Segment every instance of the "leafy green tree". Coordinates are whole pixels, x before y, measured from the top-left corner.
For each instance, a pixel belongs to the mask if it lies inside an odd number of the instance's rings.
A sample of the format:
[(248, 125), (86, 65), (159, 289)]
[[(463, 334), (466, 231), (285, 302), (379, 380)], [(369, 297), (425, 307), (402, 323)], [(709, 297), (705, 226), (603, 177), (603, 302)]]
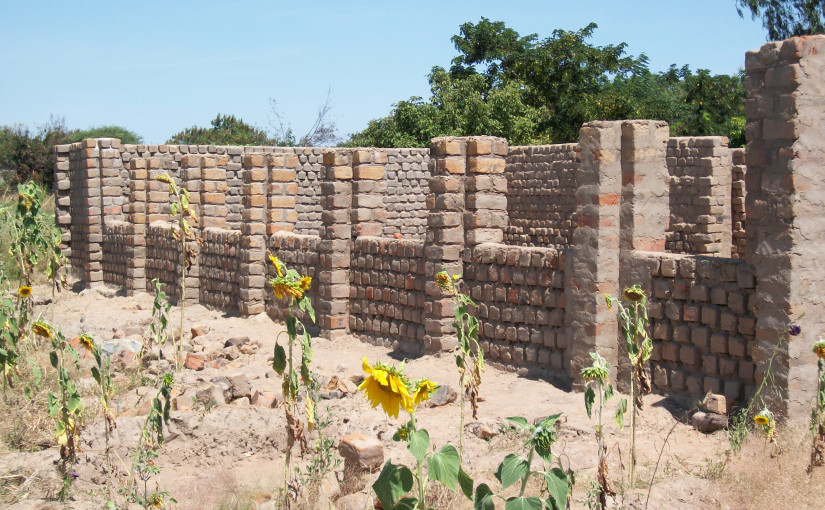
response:
[(825, 0), (736, 0), (737, 11), (742, 18), (746, 10), (750, 11), (753, 19), (762, 18), (764, 28), (768, 31), (768, 40), (780, 40), (795, 36), (818, 34), (825, 33)]
[(143, 143), (143, 139), (140, 135), (121, 126), (109, 125), (93, 127), (85, 130), (78, 130), (71, 133), (70, 142), (78, 142), (88, 138), (115, 138), (120, 139), (123, 144), (139, 144)]
[(254, 127), (231, 115), (218, 114), (216, 118), (211, 121), (212, 128), (206, 128), (195, 126), (184, 130), (174, 135), (167, 143), (171, 144), (228, 145), (271, 145), (272, 141), (267, 136), (265, 131)]
[(8, 171), (7, 175), (3, 175), (3, 185), (14, 185), (32, 180), (50, 190), (53, 183), (54, 159), (53, 145), (69, 142), (69, 132), (62, 118), (52, 118), (48, 123), (33, 130), (22, 124), (0, 127), (0, 170)]

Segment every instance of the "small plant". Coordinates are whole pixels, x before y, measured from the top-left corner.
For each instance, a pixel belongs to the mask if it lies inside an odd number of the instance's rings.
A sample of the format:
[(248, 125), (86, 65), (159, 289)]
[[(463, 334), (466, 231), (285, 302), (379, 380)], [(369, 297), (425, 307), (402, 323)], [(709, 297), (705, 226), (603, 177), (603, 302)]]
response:
[[(473, 498), (474, 508), (484, 510), (495, 510), (495, 498), (505, 501), (505, 510), (525, 509), (536, 510), (564, 510), (567, 506), (573, 479), (572, 471), (563, 469), (560, 460), (552, 455), (552, 446), (556, 440), (555, 424), (561, 415), (557, 414), (540, 419), (536, 425), (531, 425), (524, 417), (511, 417), (506, 419), (528, 433), (530, 437), (524, 446), (529, 450), (526, 460), (515, 454), (507, 455), (498, 467), (495, 476), (501, 484), (503, 490), (521, 481), (519, 495), (507, 498), (494, 494), (487, 484), (481, 484), (476, 487)], [(548, 496), (546, 500), (536, 496), (524, 496), (528, 480), (532, 476), (543, 478), (544, 484), (543, 490), (547, 490)], [(533, 462), (535, 453), (551, 467), (548, 471), (532, 471)]]
[(296, 468), (296, 473), (302, 486), (309, 488), (310, 492), (317, 490), (325, 476), (336, 469), (341, 464), (341, 458), (334, 453), (336, 441), (324, 434), (332, 423), (332, 413), (328, 406), (323, 417), (319, 416), (317, 404), (317, 394), (307, 396), (314, 403), (310, 406), (313, 416), (308, 416), (308, 422), (313, 423), (318, 436), (310, 448), (310, 460), (303, 472)]
[(144, 339), (141, 351), (136, 357), (141, 357), (146, 354), (151, 350), (153, 345), (163, 346), (168, 339), (169, 313), (171, 306), (163, 289), (163, 285), (156, 277), (152, 282), (155, 289), (151, 319), (148, 329), (144, 335)]
[(478, 400), (478, 390), (481, 383), (481, 373), (484, 369), (484, 354), (478, 342), (479, 324), (477, 318), (469, 313), (469, 306), (475, 306), (474, 302), (465, 294), (459, 292), (457, 284), (462, 275), (449, 276), (444, 270), (436, 274), (436, 283), (442, 290), (449, 293), (454, 299), (456, 306), (454, 314), (456, 321), (452, 324), (455, 328), (458, 341), (455, 350), (455, 357), (459, 375), (460, 401), (459, 454), (463, 457), (464, 448), (465, 412), (465, 397), (469, 395), (472, 409), (473, 418), (477, 420)]
[(635, 445), (637, 422), (637, 411), (642, 409), (643, 403), (642, 397), (651, 392), (649, 377), (645, 366), (652, 353), (652, 339), (648, 332), (649, 322), (646, 305), (646, 295), (638, 284), (624, 289), (623, 296), (629, 303), (626, 308), (618, 299), (606, 294), (605, 298), (609, 311), (614, 305), (618, 306), (620, 325), (631, 367), (631, 390), (630, 401), (632, 408), (630, 423), (631, 433), (630, 460), (630, 482), (631, 488), (635, 483), (636, 451)]
[[(284, 507), (290, 508), (290, 500), (289, 479), (292, 447), (298, 441), (302, 455), (307, 452), (308, 447), (298, 406), (299, 376), (293, 360), (293, 350), (296, 343), (301, 347), (300, 379), (308, 390), (314, 382), (310, 371), (310, 364), (312, 359), (311, 336), (302, 323), (295, 315), (296, 308), (304, 312), (315, 323), (315, 314), (309, 297), (306, 293), (311, 284), (311, 277), (301, 274), (289, 268), (275, 256), (269, 255), (270, 260), (276, 270), (276, 276), (268, 281), (277, 299), (289, 298), (288, 308), (289, 314), (285, 321), (287, 330), (287, 351), (276, 341), (273, 360), (273, 369), (284, 378), (283, 385), (284, 406), (287, 422), (287, 444), (284, 469)], [(313, 399), (306, 397), (305, 410), (307, 418), (307, 427), (310, 431), (314, 428), (315, 412)], [(296, 498), (298, 491), (292, 491)]]
[(47, 273), (50, 279), (56, 281), (57, 271), (62, 263), (62, 257), (59, 246), (61, 237), (60, 230), (55, 226), (54, 221), (44, 210), (43, 206), (46, 196), (42, 188), (33, 182), (18, 184), (18, 198), (16, 207), (13, 212), (5, 209), (5, 227), (9, 229), (11, 239), (9, 250), (15, 261), (20, 286), (31, 286), (36, 264), (44, 258), (48, 258)]
[(817, 389), (816, 399), (812, 410), (811, 419), (811, 431), (812, 439), (810, 464), (807, 469), (809, 473), (816, 467), (825, 465), (825, 340), (820, 338), (813, 345), (812, 350), (818, 356)]
[[(128, 483), (122, 490), (126, 495), (128, 500), (142, 505), (146, 508), (166, 508), (167, 503), (177, 503), (174, 499), (170, 497), (168, 491), (157, 489), (149, 494), (148, 481), (151, 477), (160, 474), (160, 468), (153, 462), (159, 455), (158, 450), (163, 444), (163, 426), (168, 423), (171, 404), (171, 393), (174, 376), (170, 373), (166, 373), (159, 380), (160, 386), (156, 395), (153, 399), (151, 408), (143, 424), (137, 447), (132, 454), (133, 462)], [(142, 492), (137, 485), (137, 478), (143, 482)]]
[[(18, 363), (20, 355), (19, 346), (20, 333), (18, 323), (18, 312), (19, 308), (10, 298), (2, 298), (0, 301), (0, 325), (2, 325), (2, 330), (0, 333), (0, 370), (2, 370), (3, 385), (4, 395), (7, 386), (13, 386)], [(18, 300), (28, 299), (19, 295)]]
[[(609, 373), (610, 367), (607, 361), (597, 353), (593, 352), (589, 354), (593, 360), (592, 365), (583, 369), (581, 373), (586, 382), (585, 399), (585, 404), (588, 417), (591, 418), (592, 410), (598, 392), (599, 402), (597, 413), (598, 424), (596, 429), (598, 444), (598, 469), (596, 483), (598, 494), (599, 508), (604, 509), (607, 503), (607, 496), (615, 496), (615, 492), (611, 487), (606, 459), (607, 449), (604, 442), (603, 425), (603, 419), (604, 403), (614, 395), (613, 387), (609, 380)], [(614, 418), (618, 426), (623, 429), (624, 418), (627, 408), (627, 399), (621, 398), (615, 413)]]
[[(63, 502), (68, 498), (72, 483), (76, 476), (73, 470), (77, 454), (82, 418), (83, 406), (80, 393), (67, 367), (67, 355), (79, 371), (78, 353), (66, 340), (61, 331), (44, 322), (37, 321), (33, 325), (32, 330), (38, 336), (49, 340), (51, 344), (50, 361), (58, 376), (58, 393), (50, 392), (48, 396), (48, 413), (56, 422), (56, 438), (60, 448), (60, 458), (59, 469), (63, 479), (63, 485), (57, 497)], [(80, 345), (91, 352), (95, 349), (93, 341), (88, 336), (80, 336)]]
[(91, 342), (93, 346), (92, 353), (96, 364), (91, 367), (91, 373), (99, 389), (99, 394), (103, 417), (106, 465), (107, 469), (107, 500), (113, 503), (112, 485), (113, 487), (110, 439), (112, 429), (116, 427), (115, 417), (112, 411), (111, 404), (113, 396), (113, 386), (111, 378), (111, 366), (109, 356), (103, 352), (101, 347), (92, 340), (88, 335), (84, 335), (87, 342)]
[(174, 180), (166, 173), (155, 177), (158, 181), (168, 184), (171, 202), (170, 207), (170, 214), (174, 219), (175, 224), (172, 229), (172, 234), (180, 244), (181, 259), (180, 298), (180, 321), (179, 336), (172, 338), (175, 342), (175, 370), (180, 370), (182, 363), (182, 345), (183, 341), (186, 294), (186, 276), (195, 255), (194, 245), (186, 241), (195, 241), (199, 243), (200, 239), (191, 228), (189, 221), (197, 223), (197, 216), (194, 209), (190, 207), (188, 190), (175, 184)]
[[(427, 430), (418, 428), (415, 415), (415, 408), (429, 397), (438, 386), (427, 378), (413, 381), (405, 377), (403, 364), (399, 368), (378, 361), (371, 366), (365, 357), (362, 362), (362, 367), (367, 376), (359, 387), (374, 408), (380, 406), (389, 417), (397, 418), (402, 409), (409, 414), (410, 420), (394, 433), (393, 440), (406, 442), (408, 449), (416, 460), (415, 471), (403, 465), (396, 465), (388, 460), (372, 487), (384, 509), (427, 509), (427, 481), (438, 481), (454, 492), (458, 483), (466, 497), (471, 499), (473, 480), (461, 469), (459, 453), (454, 446), (447, 444), (437, 452), (430, 452), (430, 438)], [(406, 497), (415, 487), (417, 488), (417, 497)], [(427, 464), (426, 479), (424, 471), (425, 459)]]

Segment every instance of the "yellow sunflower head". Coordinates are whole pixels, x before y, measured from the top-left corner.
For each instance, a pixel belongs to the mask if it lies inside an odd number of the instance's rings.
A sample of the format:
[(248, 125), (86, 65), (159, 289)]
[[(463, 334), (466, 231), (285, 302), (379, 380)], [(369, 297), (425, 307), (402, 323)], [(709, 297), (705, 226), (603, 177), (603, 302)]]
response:
[(612, 311), (613, 298), (608, 294), (604, 294), (605, 301), (608, 309), (610, 311)]
[(436, 283), (438, 287), (444, 291), (454, 295), (456, 294), (456, 290), (455, 286), (454, 281), (461, 277), (458, 274), (451, 278), (446, 271), (443, 270), (436, 274)]
[(93, 352), (95, 347), (94, 340), (88, 334), (83, 334), (78, 338), (79, 344), (89, 352)]
[(401, 369), (376, 361), (371, 367), (365, 356), (362, 362), (362, 368), (368, 375), (358, 388), (364, 392), (373, 409), (379, 405), (388, 416), (397, 418), (401, 408), (411, 414), (414, 409), (414, 404), (409, 391), (408, 384)]
[(18, 295), (23, 298), (27, 298), (31, 295), (32, 291), (31, 287), (29, 286), (20, 286), (18, 290)]
[(759, 425), (764, 427), (767, 426), (771, 426), (774, 422), (774, 415), (769, 409), (765, 408), (753, 417), (754, 422)]
[(437, 384), (427, 379), (422, 379), (414, 382), (415, 390), (412, 397), (414, 406), (418, 406), (422, 402), (427, 401), (430, 397), (431, 393), (437, 390), (438, 386)]
[(275, 268), (279, 278), (284, 276), (283, 269), (283, 264), (278, 257), (271, 254), (269, 254), (269, 259)]
[(168, 184), (173, 184), (173, 180), (171, 178), (168, 174), (163, 174), (155, 176), (155, 180)]
[(36, 321), (32, 326), (32, 331), (38, 336), (45, 338), (52, 339), (53, 337), (51, 329), (47, 324), (40, 321)]
[(312, 279), (310, 276), (304, 275), (301, 278), (299, 283), (301, 290), (305, 291), (309, 289), (310, 285), (311, 285)]
[(270, 281), (270, 284), (277, 299), (282, 299), (285, 297), (291, 297), (297, 299), (301, 299), (303, 296), (303, 292), (298, 284), (288, 282), (283, 278), (275, 278)]

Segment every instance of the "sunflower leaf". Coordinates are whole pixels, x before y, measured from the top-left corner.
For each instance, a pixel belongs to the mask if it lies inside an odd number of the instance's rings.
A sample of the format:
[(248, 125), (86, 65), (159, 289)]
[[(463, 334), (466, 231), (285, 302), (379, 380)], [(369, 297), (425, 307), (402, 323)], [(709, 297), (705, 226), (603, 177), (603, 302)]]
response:
[(418, 462), (423, 462), (430, 444), (430, 438), (428, 432), (424, 429), (420, 430), (415, 430), (410, 433), (410, 437), (408, 443), (408, 448)]
[(614, 420), (617, 424), (621, 430), (623, 430), (624, 420), (624, 416), (627, 410), (627, 400), (623, 398), (619, 401), (614, 417)]
[(427, 459), (428, 471), (428, 476), (430, 480), (441, 482), (451, 490), (455, 491), (460, 469), (460, 460), (458, 452), (453, 446), (448, 444), (443, 447), (440, 451), (433, 454)]
[(566, 510), (569, 490), (568, 475), (561, 469), (557, 467), (544, 473), (545, 481), (550, 498), (548, 500), (552, 503), (551, 510)]
[(522, 429), (526, 430), (530, 430), (531, 427), (526, 419), (522, 417), (507, 417), (506, 420), (518, 426)]
[(487, 484), (482, 483), (476, 488), (474, 498), (474, 510), (495, 510), (494, 498), (494, 494)]
[(525, 497), (512, 497), (506, 500), (505, 505), (505, 510), (543, 510), (544, 506), (542, 500), (537, 497)]
[(589, 419), (592, 417), (592, 409), (595, 399), (595, 392), (591, 386), (587, 386), (584, 396), (585, 400), (586, 411)]
[(495, 477), (502, 483), (502, 489), (506, 489), (524, 477), (528, 473), (529, 469), (528, 463), (523, 459), (514, 454), (510, 454), (501, 462), (495, 473)]
[(276, 343), (274, 351), (273, 364), (273, 368), (279, 375), (283, 375), (284, 371), (286, 368), (286, 354), (284, 348), (280, 344)]
[(384, 508), (390, 509), (394, 507), (396, 501), (413, 489), (414, 481), (413, 474), (407, 467), (394, 465), (391, 461), (387, 461), (382, 470), (379, 476), (372, 486), (375, 493)]
[(473, 500), (473, 480), (463, 469), (459, 468), (458, 479), (458, 483), (464, 495), (471, 501)]

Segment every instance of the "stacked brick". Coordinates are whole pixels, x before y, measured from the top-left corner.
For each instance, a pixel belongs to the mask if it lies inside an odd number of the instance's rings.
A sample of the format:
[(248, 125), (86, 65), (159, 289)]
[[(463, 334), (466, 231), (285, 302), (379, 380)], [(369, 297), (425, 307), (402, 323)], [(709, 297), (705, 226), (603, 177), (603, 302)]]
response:
[(572, 233), (576, 226), (575, 173), (581, 161), (577, 143), (552, 145), (511, 147), (508, 153), (506, 170), (509, 225), (504, 230), (504, 242), (509, 245), (566, 248), (572, 243)]
[(746, 235), (745, 186), (745, 174), (746, 170), (745, 155), (745, 149), (740, 148), (731, 150), (732, 160), (732, 165), (731, 174), (732, 178), (731, 189), (731, 220), (732, 226), (731, 253), (731, 257), (736, 258), (744, 258), (747, 240)]
[(713, 254), (728, 257), (731, 252), (731, 154), (726, 137), (678, 137), (669, 139), (667, 149), (667, 165), (671, 176), (670, 189), (670, 222), (666, 244), (667, 250), (676, 253)]
[(649, 270), (649, 282), (643, 282), (649, 293), (648, 307), (654, 346), (651, 362), (653, 383), (657, 389), (698, 397), (708, 392), (725, 394), (730, 402), (741, 403), (753, 393), (756, 369), (752, 358), (756, 320), (752, 310), (756, 285), (753, 270), (743, 260), (727, 258), (697, 258), (690, 256), (671, 254), (637, 253), (635, 263)]
[(56, 145), (54, 149), (55, 155), (54, 171), (55, 215), (56, 226), (61, 229), (61, 248), (63, 256), (67, 258), (71, 257), (71, 210), (70, 206), (71, 200), (71, 189), (70, 174), (73, 159), (77, 160), (79, 144)]
[(111, 221), (106, 223), (104, 230), (102, 248), (102, 267), (103, 281), (106, 283), (127, 288), (128, 274), (130, 259), (129, 245), (131, 240), (131, 226), (127, 222), (119, 221)]
[(470, 296), (478, 305), (475, 312), (480, 322), (480, 340), (486, 356), (525, 375), (549, 376), (566, 372), (569, 359), (564, 356), (570, 342), (566, 325), (566, 299), (563, 255), (554, 249), (514, 247), (491, 243), (477, 246), (472, 254), (472, 263), (466, 266), (464, 277)]
[(408, 240), (424, 240), (426, 234), (427, 218), (426, 196), (429, 192), (428, 183), (431, 175), (428, 167), (429, 161), (429, 149), (386, 149), (387, 162), (385, 166), (386, 174), (385, 178), (387, 189), (383, 199), (387, 214), (382, 236), (390, 238), (397, 234)]
[(155, 221), (148, 226), (146, 238), (146, 257), (145, 268), (147, 291), (154, 292), (153, 280), (157, 279), (163, 286), (165, 292), (171, 299), (178, 300), (180, 296), (178, 281), (180, 277), (180, 246), (178, 241), (173, 238), (170, 224), (163, 221)]
[(352, 164), (352, 199), (351, 220), (353, 237), (370, 236), (376, 236), (382, 233), (387, 216), (387, 211), (384, 205), (384, 198), (387, 193), (387, 184), (385, 180), (385, 166), (388, 160), (386, 152), (381, 150), (371, 149), (358, 149), (351, 152)]
[(102, 268), (102, 253), (101, 244), (103, 240), (103, 217), (101, 175), (101, 157), (97, 139), (88, 139), (72, 146), (74, 152), (70, 158), (69, 172), (70, 192), (70, 238), (75, 241), (71, 251), (70, 263), (75, 275), (91, 283), (103, 281)]
[[(237, 311), (240, 300), (240, 259), (239, 255), (241, 235), (240, 231), (211, 228), (206, 228), (201, 231), (202, 243), (200, 248), (199, 267), (200, 274), (199, 289), (199, 303), (226, 311)], [(196, 291), (187, 289), (187, 294)]]
[(367, 237), (360, 237), (353, 242), (350, 276), (350, 308), (349, 327), (353, 333), (376, 344), (415, 353), (420, 351), (424, 337), (425, 271), (424, 242)]

